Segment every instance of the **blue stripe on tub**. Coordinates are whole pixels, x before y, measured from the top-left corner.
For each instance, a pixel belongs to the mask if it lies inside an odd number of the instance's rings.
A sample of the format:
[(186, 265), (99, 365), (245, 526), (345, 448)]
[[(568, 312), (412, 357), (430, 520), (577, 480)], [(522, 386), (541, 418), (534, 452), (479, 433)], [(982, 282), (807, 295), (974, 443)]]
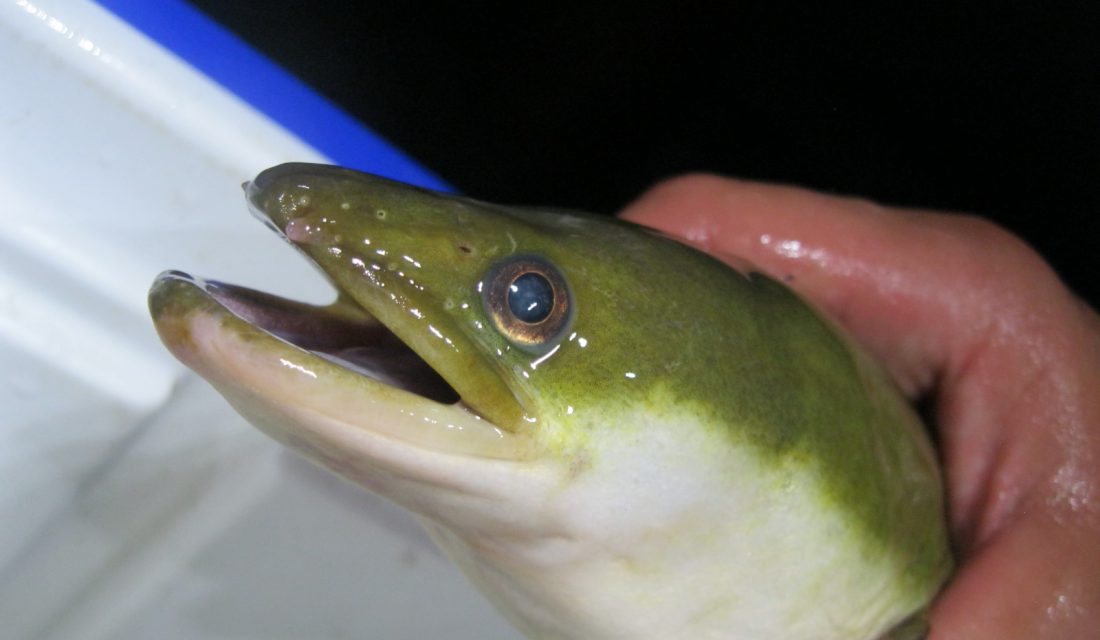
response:
[(96, 0), (100, 5), (148, 36), (339, 164), (434, 189), (450, 191), (451, 187), (438, 177), (389, 144), (340, 108), (319, 95), (216, 22), (181, 0)]

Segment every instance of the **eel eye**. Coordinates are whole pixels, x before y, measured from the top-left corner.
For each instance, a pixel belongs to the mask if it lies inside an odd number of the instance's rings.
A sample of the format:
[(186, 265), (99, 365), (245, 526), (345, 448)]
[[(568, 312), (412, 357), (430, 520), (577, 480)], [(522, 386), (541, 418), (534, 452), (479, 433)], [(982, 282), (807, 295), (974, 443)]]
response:
[(484, 281), (483, 296), (486, 311), (498, 331), (513, 344), (523, 350), (534, 353), (543, 353), (556, 345), (569, 326), (573, 314), (571, 297), (565, 279), (555, 267), (545, 260), (534, 256), (520, 256), (510, 258), (494, 266), (488, 273)]

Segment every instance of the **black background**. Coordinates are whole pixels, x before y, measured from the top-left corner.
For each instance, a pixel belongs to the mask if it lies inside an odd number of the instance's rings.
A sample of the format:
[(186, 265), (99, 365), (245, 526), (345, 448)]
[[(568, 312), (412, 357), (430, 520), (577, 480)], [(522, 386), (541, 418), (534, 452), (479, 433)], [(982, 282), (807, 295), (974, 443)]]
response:
[(195, 0), (197, 6), (465, 193), (498, 202), (555, 205), (612, 213), (660, 178), (687, 171), (702, 170), (868, 197), (886, 203), (976, 212), (1016, 231), (1045, 254), (1071, 286), (1097, 306), (1100, 301), (1095, 248), (1100, 228), (1100, 3), (917, 3), (852, 11), (831, 4), (735, 3), (649, 5), (525, 6), (476, 12), (465, 3), (371, 2), (263, 2)]

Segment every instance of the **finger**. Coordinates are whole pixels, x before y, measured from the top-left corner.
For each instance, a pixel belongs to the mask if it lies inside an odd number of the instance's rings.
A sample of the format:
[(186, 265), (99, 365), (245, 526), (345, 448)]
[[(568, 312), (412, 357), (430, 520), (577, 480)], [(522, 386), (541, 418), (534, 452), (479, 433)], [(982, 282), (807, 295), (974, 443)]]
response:
[[(1098, 526), (1095, 462), (1100, 456), (1096, 425), (1100, 423), (1099, 390), (1100, 338), (1089, 315), (1034, 252), (1013, 236), (987, 222), (964, 216), (890, 209), (860, 200), (821, 195), (804, 190), (692, 175), (659, 185), (625, 210), (624, 217), (682, 237), (713, 254), (740, 256), (793, 287), (832, 315), (885, 363), (910, 396), (933, 395), (949, 489), (950, 518), (961, 553), (1010, 561), (1001, 551), (1019, 544), (1012, 530), (1046, 531), (1052, 521), (1095, 535)], [(952, 587), (968, 605), (971, 622), (994, 625), (1003, 601), (991, 596), (999, 589), (1009, 589), (1032, 604), (1016, 612), (1039, 624), (1046, 614), (1037, 603), (1050, 599), (1050, 584), (1006, 585), (990, 580), (995, 560), (974, 573), (969, 568)], [(1035, 548), (1033, 556), (1062, 567), (1064, 550)], [(967, 584), (990, 590), (986, 601), (970, 601)], [(1100, 576), (1100, 562), (1094, 549), (1081, 563)], [(1069, 499), (1070, 485), (1079, 497)]]

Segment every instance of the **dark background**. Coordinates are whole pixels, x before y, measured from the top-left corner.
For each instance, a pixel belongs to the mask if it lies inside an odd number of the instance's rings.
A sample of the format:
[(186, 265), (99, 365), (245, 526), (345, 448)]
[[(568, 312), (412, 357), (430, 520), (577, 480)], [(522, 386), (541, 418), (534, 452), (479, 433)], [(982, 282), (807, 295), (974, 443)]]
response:
[(976, 212), (1018, 232), (1044, 254), (1072, 286), (1095, 306), (1100, 303), (1095, 246), (1100, 231), (1100, 3), (924, 3), (851, 12), (829, 5), (718, 3), (702, 7), (679, 3), (668, 6), (524, 6), (479, 13), (462, 3), (438, 6), (415, 2), (264, 2), (193, 0), (197, 6), (468, 195), (499, 202), (556, 205), (612, 213), (660, 178), (695, 169), (863, 196), (886, 203)]

